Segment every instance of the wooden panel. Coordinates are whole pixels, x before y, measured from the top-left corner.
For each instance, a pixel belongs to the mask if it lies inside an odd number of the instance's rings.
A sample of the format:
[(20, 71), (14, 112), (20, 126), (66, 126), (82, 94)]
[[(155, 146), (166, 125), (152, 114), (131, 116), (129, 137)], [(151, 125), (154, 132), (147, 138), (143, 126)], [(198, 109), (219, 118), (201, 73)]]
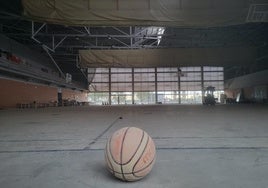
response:
[[(0, 79), (0, 106), (1, 108), (10, 107), (16, 107), (17, 102), (18, 103), (33, 103), (34, 101), (37, 103), (48, 103), (53, 101), (57, 101), (57, 92), (58, 92), (57, 88), (53, 87), (38, 85), (37, 85), (30, 83), (14, 81), (12, 80)], [(62, 89), (63, 99), (67, 99), (81, 101), (87, 101), (87, 94), (79, 91), (74, 91), (72, 90)]]

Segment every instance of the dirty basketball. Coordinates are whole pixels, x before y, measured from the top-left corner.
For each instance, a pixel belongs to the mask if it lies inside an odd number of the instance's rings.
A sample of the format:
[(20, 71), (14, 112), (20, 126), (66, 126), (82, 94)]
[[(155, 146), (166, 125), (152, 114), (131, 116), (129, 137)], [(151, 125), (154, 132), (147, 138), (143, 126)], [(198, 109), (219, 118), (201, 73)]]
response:
[(156, 156), (155, 144), (152, 139), (144, 130), (134, 127), (125, 127), (120, 129), (113, 133), (111, 137), (108, 139), (105, 150), (105, 160), (107, 168), (115, 177), (120, 179), (124, 181), (135, 181), (140, 179), (146, 176), (151, 170), (155, 162)]

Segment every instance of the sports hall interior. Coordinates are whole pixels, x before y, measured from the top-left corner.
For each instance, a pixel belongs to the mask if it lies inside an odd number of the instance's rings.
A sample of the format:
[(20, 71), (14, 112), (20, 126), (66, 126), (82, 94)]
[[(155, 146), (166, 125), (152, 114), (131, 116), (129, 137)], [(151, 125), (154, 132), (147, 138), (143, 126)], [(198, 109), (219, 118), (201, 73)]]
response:
[[(239, 187), (248, 188), (267, 188), (268, 158), (268, 0), (100, 0), (13, 0), (0, 2), (0, 187), (7, 188), (75, 188), (137, 187), (156, 188), (200, 187), (213, 188)], [(105, 168), (104, 149), (108, 139), (115, 131), (124, 127), (137, 127), (146, 131), (153, 138), (156, 148), (156, 160), (152, 171), (144, 178), (135, 182), (125, 182), (117, 179)]]

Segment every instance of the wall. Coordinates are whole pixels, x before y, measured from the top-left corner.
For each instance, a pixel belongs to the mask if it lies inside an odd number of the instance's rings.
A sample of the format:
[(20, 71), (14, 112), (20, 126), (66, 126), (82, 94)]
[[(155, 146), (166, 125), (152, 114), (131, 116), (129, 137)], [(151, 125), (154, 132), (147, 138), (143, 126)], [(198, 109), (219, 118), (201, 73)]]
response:
[[(34, 100), (38, 103), (48, 103), (53, 101), (57, 101), (57, 98), (58, 88), (41, 85), (38, 85), (30, 83), (14, 81), (12, 80), (0, 79), (0, 108), (12, 107), (16, 107), (17, 102), (18, 103), (33, 103)], [(66, 89), (62, 89), (62, 91), (63, 99), (76, 100), (80, 102), (85, 101), (87, 101), (87, 93), (83, 92), (70, 90)]]
[(230, 79), (225, 81), (225, 88), (228, 89), (233, 89), (231, 90), (237, 89), (249, 87), (251, 87), (263, 85), (268, 85), (268, 70), (263, 70), (265, 71), (262, 71), (246, 75), (234, 78), (235, 79)]
[(227, 98), (236, 98), (239, 93), (243, 90), (243, 94), (246, 101), (251, 102), (266, 102), (268, 99), (268, 70), (258, 72), (242, 76), (233, 79), (227, 80), (225, 82), (225, 93), (227, 96)]
[(86, 92), (75, 91), (71, 90), (63, 89), (62, 91), (62, 95), (63, 99), (70, 100), (75, 100), (79, 102), (83, 102), (88, 101), (87, 94)]

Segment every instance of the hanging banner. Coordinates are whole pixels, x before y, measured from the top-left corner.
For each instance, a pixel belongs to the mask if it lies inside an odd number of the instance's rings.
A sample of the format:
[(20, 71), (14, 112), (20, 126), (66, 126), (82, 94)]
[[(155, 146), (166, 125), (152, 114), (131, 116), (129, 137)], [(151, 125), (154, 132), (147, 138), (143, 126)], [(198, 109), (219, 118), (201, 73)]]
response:
[(191, 27), (210, 27), (242, 24), (246, 22), (249, 10), (252, 3), (260, 2), (260, 0), (193, 0), (110, 0), (22, 0), (24, 10), (23, 14), (33, 20), (43, 22), (73, 26), (89, 26), (93, 25), (100, 26), (160, 26)]
[(96, 68), (101, 67), (166, 67), (189, 66), (199, 66), (203, 65), (212, 66), (223, 66), (248, 65), (255, 62), (257, 52), (256, 48), (252, 47), (223, 47), (221, 48), (183, 48), (161, 49), (142, 49), (120, 50), (79, 50), (80, 60), (80, 67), (94, 67)]

